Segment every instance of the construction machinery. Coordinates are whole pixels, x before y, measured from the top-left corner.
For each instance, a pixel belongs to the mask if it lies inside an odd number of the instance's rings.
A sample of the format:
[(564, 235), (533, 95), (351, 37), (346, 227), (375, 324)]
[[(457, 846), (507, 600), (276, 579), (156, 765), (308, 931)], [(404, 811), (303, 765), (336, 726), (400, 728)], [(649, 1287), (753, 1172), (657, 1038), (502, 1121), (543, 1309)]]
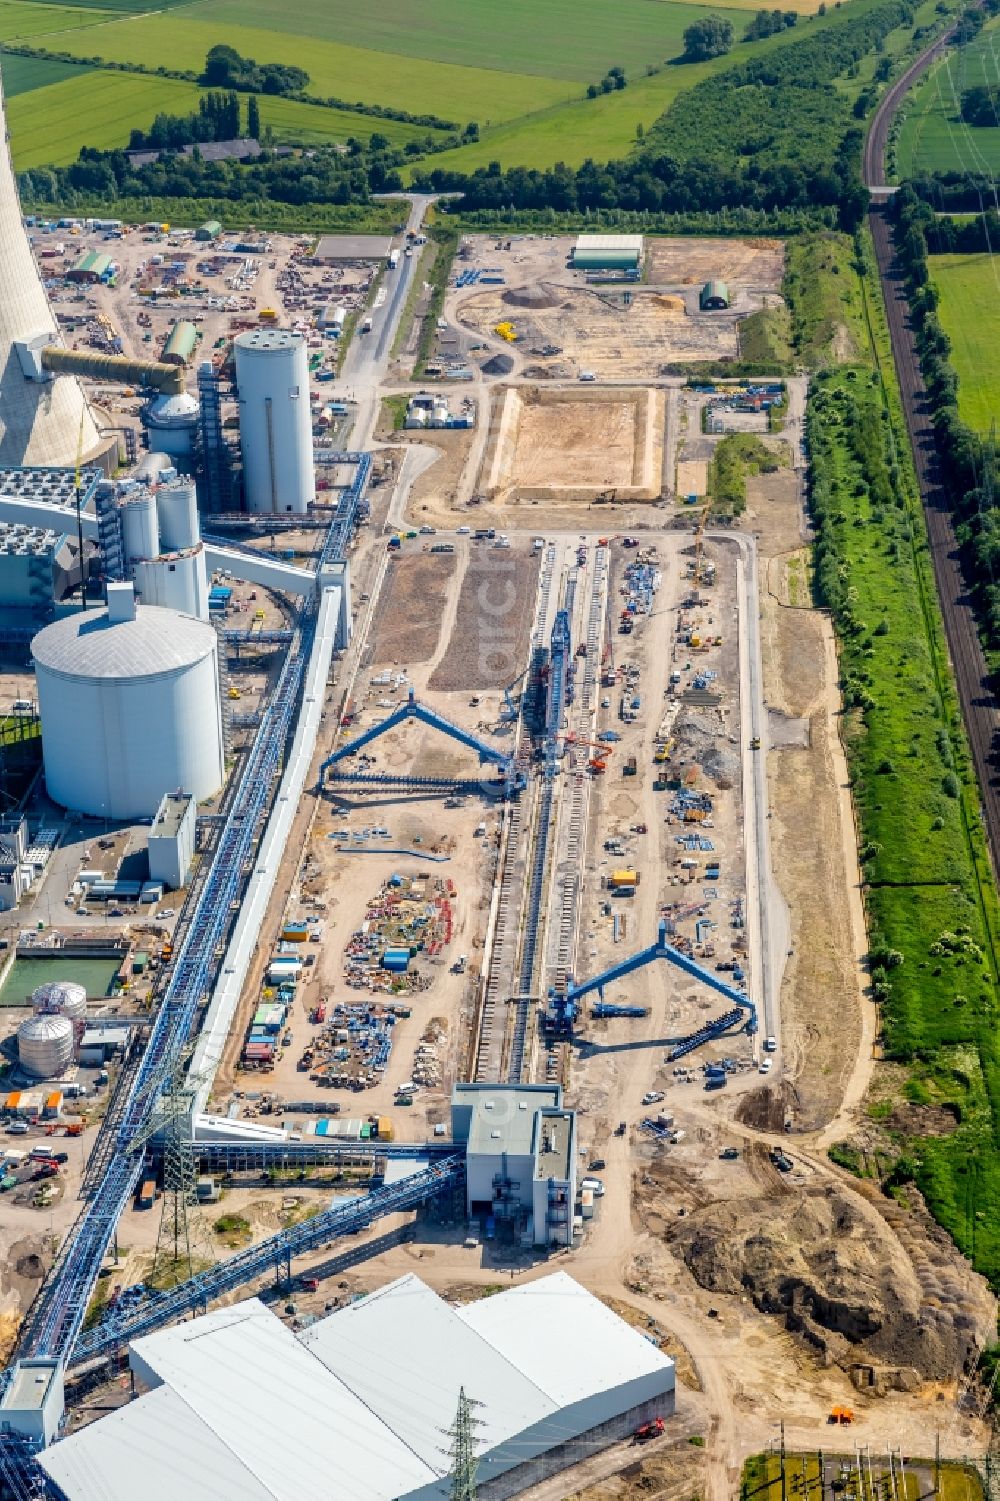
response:
[(593, 1019), (633, 1018), (643, 1018), (649, 1014), (649, 1008), (625, 1004), (607, 1003), (602, 1001), (595, 1004), (590, 1011)]
[(667, 921), (661, 920), (656, 941), (646, 948), (605, 970), (590, 980), (576, 984), (570, 978), (562, 995), (550, 989), (542, 1021), (543, 1029), (548, 1036), (571, 1039), (583, 997), (596, 992), (602, 1001), (607, 986), (658, 960), (664, 960), (694, 979), (710, 987), (730, 1002), (731, 1009), (675, 1045), (667, 1057), (679, 1057), (708, 1041), (740, 1031), (753, 1035), (757, 1029), (757, 1007), (748, 996), (667, 942)]
[(516, 342), (518, 337), (513, 323), (506, 321), (498, 323), (495, 327), (494, 332), (503, 339), (510, 343)]
[(632, 1436), (634, 1443), (639, 1444), (645, 1443), (662, 1435), (666, 1429), (662, 1417), (657, 1417), (637, 1427)]

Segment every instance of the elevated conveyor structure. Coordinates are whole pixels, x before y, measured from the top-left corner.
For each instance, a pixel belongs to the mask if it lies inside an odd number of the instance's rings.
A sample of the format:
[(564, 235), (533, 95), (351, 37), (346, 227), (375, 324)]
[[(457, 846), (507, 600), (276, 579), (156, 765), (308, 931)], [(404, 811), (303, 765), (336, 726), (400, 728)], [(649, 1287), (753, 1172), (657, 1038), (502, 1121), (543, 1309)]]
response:
[(148, 1122), (168, 1074), (176, 1067), (202, 1001), (206, 997), (242, 885), (296, 708), (315, 629), (316, 604), (310, 600), (247, 759), (194, 918), (185, 935), (118, 1130), (116, 1151), (28, 1314), (16, 1353), (66, 1360), (76, 1340), (107, 1248), (141, 1172), (143, 1151), (131, 1145)]
[[(319, 776), (321, 788), (327, 779), (396, 787), (402, 789), (409, 786), (418, 791), (431, 787), (442, 788), (456, 785), (454, 779), (434, 779), (341, 771), (341, 764), (346, 758), (355, 756), (372, 742), (408, 721), (414, 720), (442, 733), (475, 753), (481, 765), (490, 764), (497, 767), (507, 796), (524, 788), (525, 778), (508, 751), (479, 738), (418, 701), (411, 688), (406, 702), (385, 719), (337, 749), (321, 764)], [(483, 787), (479, 781), (474, 786)]]
[(110, 1352), (188, 1314), (206, 1310), (210, 1302), (271, 1273), (289, 1278), (292, 1260), (335, 1239), (364, 1230), (386, 1215), (408, 1211), (458, 1188), (464, 1183), (465, 1156), (453, 1155), (359, 1199), (342, 1202), (311, 1219), (274, 1236), (162, 1294), (156, 1294), (118, 1314), (112, 1313), (76, 1343), (72, 1364), (82, 1363)]
[(757, 1031), (757, 1007), (749, 997), (667, 942), (667, 923), (661, 920), (656, 941), (648, 947), (610, 967), (591, 979), (578, 984), (569, 983), (563, 996), (550, 992), (545, 1013), (545, 1029), (551, 1036), (571, 1037), (582, 999), (595, 991), (602, 1000), (607, 986), (659, 960), (668, 962), (693, 979), (712, 988), (728, 1001), (733, 1009), (724, 1016), (708, 1024), (678, 1044), (670, 1056), (679, 1056), (712, 1039), (739, 1030), (752, 1035)]

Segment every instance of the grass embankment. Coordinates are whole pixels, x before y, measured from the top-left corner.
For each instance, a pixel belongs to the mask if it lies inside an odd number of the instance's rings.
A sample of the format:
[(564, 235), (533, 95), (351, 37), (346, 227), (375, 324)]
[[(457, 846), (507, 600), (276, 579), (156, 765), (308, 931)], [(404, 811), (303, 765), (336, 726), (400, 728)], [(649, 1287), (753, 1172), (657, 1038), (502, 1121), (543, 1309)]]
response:
[[(115, 199), (98, 196), (88, 198), (81, 194), (71, 211), (75, 214), (115, 217), (132, 224), (155, 221), (181, 226), (195, 226), (207, 218), (217, 218), (228, 230), (251, 227), (288, 233), (391, 232), (398, 220), (398, 210), (385, 203), (375, 203), (365, 206), (347, 206), (324, 203), (287, 204), (270, 200), (251, 199), (245, 200), (144, 197)], [(23, 211), (56, 218), (68, 212), (64, 206), (25, 196), (22, 201)]]
[(939, 297), (938, 317), (951, 343), (950, 359), (958, 376), (958, 407), (962, 420), (976, 431), (987, 434), (1000, 412), (1000, 367), (996, 355), (1000, 342), (1000, 275), (991, 254), (944, 254), (929, 258), (930, 275)]
[(428, 237), (435, 246), (435, 253), (427, 277), (432, 289), (426, 310), (422, 318), (413, 373), (415, 378), (421, 377), (429, 357), (438, 320), (442, 313), (450, 268), (456, 252), (460, 236), (458, 231), (449, 225), (439, 223), (428, 226)]
[(855, 248), (848, 236), (832, 232), (811, 234), (789, 241), (786, 247), (786, 269), (782, 289), (792, 317), (794, 355), (798, 363), (811, 371), (862, 357), (869, 343), (863, 304), (859, 295)]
[[(838, 631), (845, 708), (844, 735), (860, 829), (874, 992), (881, 1005), (886, 1054), (907, 1066), (906, 1098), (914, 1105), (946, 1106), (957, 1123), (953, 1133), (893, 1138), (898, 1154), (890, 1180), (916, 1180), (935, 1215), (982, 1272), (1000, 1287), (1000, 1162), (995, 1151), (1000, 1104), (996, 1038), (998, 904), (980, 820), (980, 799), (946, 652), (921, 507), (892, 367), (878, 287), (865, 253), (870, 335), (863, 362), (824, 371), (814, 383), (808, 422), (812, 511), (817, 530), (815, 580), (820, 601), (832, 608)], [(855, 323), (859, 307), (856, 276), (851, 299)]]
[(708, 491), (711, 498), (713, 512), (737, 517), (746, 507), (746, 476), (777, 472), (787, 460), (753, 433), (733, 433), (723, 437), (715, 446), (708, 475)]

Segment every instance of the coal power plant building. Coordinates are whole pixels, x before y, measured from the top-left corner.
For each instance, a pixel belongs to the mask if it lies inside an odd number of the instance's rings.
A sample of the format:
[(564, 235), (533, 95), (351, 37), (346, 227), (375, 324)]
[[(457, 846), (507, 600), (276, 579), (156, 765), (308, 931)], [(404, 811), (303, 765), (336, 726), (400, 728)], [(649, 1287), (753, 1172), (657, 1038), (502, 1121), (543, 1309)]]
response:
[(208, 624), (175, 611), (136, 603), (133, 585), (109, 584), (107, 609), (74, 613), (47, 626), (33, 639), (32, 650), (36, 674), (47, 791), (54, 801), (70, 809), (106, 819), (131, 820), (154, 817), (164, 795), (181, 790), (201, 802), (219, 790), (225, 777), (216, 631)]

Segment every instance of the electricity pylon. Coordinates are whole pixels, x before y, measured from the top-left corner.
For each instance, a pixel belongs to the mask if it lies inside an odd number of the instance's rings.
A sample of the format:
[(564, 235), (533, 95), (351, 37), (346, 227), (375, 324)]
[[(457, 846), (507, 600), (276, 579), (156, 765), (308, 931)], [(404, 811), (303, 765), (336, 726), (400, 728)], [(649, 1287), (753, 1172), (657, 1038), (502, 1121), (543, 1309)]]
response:
[(449, 1449), (451, 1486), (449, 1493), (450, 1501), (476, 1501), (477, 1491), (476, 1481), (478, 1462), (476, 1452), (475, 1430), (481, 1425), (474, 1415), (474, 1409), (482, 1404), (467, 1396), (465, 1389), (461, 1386), (455, 1420), (451, 1428), (446, 1431), (452, 1442)]
[(190, 1278), (203, 1268), (203, 1263), (213, 1264), (217, 1259), (209, 1228), (200, 1210), (197, 1194), (197, 1172), (191, 1137), (190, 1117), (192, 1096), (202, 1077), (182, 1072), (193, 1049), (188, 1048), (177, 1062), (154, 1108), (144, 1137), (160, 1136), (163, 1143), (164, 1178), (162, 1212), (150, 1282), (170, 1285)]

